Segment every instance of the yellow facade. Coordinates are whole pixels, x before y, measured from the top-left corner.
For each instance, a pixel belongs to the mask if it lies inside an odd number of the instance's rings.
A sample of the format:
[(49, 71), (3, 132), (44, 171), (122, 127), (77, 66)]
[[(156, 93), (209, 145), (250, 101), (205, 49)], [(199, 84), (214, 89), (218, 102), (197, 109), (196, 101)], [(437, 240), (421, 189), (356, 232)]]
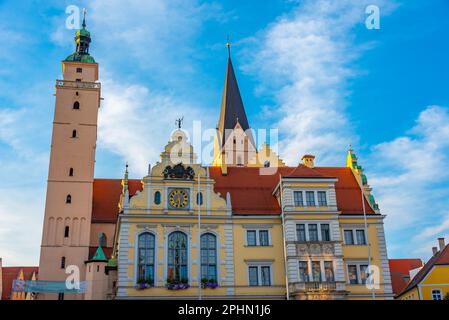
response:
[[(143, 188), (129, 199), (127, 173), (123, 182), (123, 191), (120, 205), (121, 213), (117, 224), (115, 253), (118, 260), (118, 282), (117, 299), (154, 299), (197, 298), (200, 294), (207, 299), (287, 299), (372, 299), (373, 291), (377, 299), (391, 299), (391, 284), (388, 272), (385, 268), (386, 260), (385, 243), (381, 243), (383, 236), (383, 216), (376, 215), (367, 217), (368, 242), (370, 246), (370, 253), (366, 245), (344, 244), (344, 231), (349, 228), (363, 230), (365, 221), (363, 216), (342, 216), (337, 209), (337, 203), (333, 196), (335, 179), (312, 179), (288, 180), (273, 190), (273, 197), (284, 203), (285, 212), (280, 215), (233, 215), (232, 210), (232, 200), (229, 194), (224, 195), (214, 192), (215, 181), (210, 176), (208, 168), (195, 163), (196, 157), (182, 130), (176, 130), (161, 155), (161, 159), (142, 180)], [(215, 252), (216, 288), (202, 288), (199, 266), (202, 260), (199, 248), (203, 245), (199, 237), (199, 224), (201, 235), (212, 234), (216, 240)], [(335, 277), (330, 285), (327, 281), (304, 283), (298, 281), (295, 266), (301, 258), (311, 265), (331, 263)], [(170, 267), (170, 236), (180, 231), (185, 237), (186, 262), (179, 264), (179, 273), (186, 272), (176, 281), (186, 286), (177, 290), (169, 289), (177, 266)], [(292, 233), (297, 223), (309, 223), (330, 225), (332, 237), (328, 242), (315, 241), (307, 242), (298, 241)], [(327, 190), (329, 201), (325, 206), (301, 207), (291, 205), (289, 195), (292, 190)], [(372, 290), (358, 279), (359, 283), (351, 285), (346, 268), (353, 264), (357, 266), (370, 264), (378, 267), (377, 279), (378, 287)], [(139, 240), (142, 234), (151, 234), (154, 239), (152, 246), (154, 261), (148, 266), (142, 267)], [(180, 163), (187, 163), (181, 167), (192, 169), (192, 176), (184, 179), (169, 178), (166, 168), (171, 168)], [(254, 232), (260, 242), (260, 230), (266, 231), (267, 239), (265, 245), (248, 245), (248, 232)], [(177, 203), (184, 203), (184, 207), (178, 208), (171, 206), (173, 189), (187, 197)], [(144, 288), (140, 285), (142, 273), (146, 278), (146, 271), (141, 270), (151, 270), (150, 285)], [(311, 250), (307, 258), (299, 257), (300, 246), (307, 246)], [(198, 193), (202, 194), (202, 202), (198, 202)], [(319, 253), (313, 252), (318, 248)]]
[(424, 278), (416, 286), (405, 292), (400, 295), (397, 299), (404, 300), (439, 300), (449, 296), (449, 265), (434, 265)]

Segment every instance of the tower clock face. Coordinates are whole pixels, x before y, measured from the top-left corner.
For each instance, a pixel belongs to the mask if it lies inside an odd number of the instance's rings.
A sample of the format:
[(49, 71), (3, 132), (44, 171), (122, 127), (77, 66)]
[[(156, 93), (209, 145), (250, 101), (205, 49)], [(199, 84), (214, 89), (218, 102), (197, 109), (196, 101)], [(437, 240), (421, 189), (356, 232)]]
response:
[(168, 198), (170, 206), (173, 208), (177, 208), (182, 209), (180, 208), (185, 208), (188, 206), (189, 198), (187, 191), (182, 189), (176, 189), (172, 191), (171, 191)]

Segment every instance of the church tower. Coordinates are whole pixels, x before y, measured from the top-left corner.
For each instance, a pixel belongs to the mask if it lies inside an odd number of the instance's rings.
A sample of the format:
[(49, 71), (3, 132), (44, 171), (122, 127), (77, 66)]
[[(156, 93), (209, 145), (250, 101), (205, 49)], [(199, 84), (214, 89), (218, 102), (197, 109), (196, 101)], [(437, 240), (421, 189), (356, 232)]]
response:
[(234, 70), (231, 59), (229, 40), (227, 44), (228, 50), (228, 54), (227, 67), (223, 92), (220, 115), (215, 137), (214, 150), (214, 157), (213, 166), (221, 166), (224, 171), (227, 166), (247, 166), (250, 160), (255, 158), (256, 152), (256, 147), (246, 114), (238, 86)]
[[(85, 261), (88, 261), (92, 204), (95, 154), (97, 135), (97, 121), (100, 98), (101, 85), (98, 81), (98, 65), (89, 53), (91, 38), (86, 26), (84, 17), (81, 29), (77, 31), (75, 36), (76, 50), (62, 62), (62, 70), (63, 80), (56, 80), (55, 106), (45, 210), (40, 258), (39, 279), (46, 281), (58, 281), (65, 282), (67, 275), (65, 271), (67, 266), (74, 265), (79, 267), (80, 281), (85, 281)], [(65, 294), (61, 293), (39, 293), (40, 299), (83, 299), (81, 294)]]

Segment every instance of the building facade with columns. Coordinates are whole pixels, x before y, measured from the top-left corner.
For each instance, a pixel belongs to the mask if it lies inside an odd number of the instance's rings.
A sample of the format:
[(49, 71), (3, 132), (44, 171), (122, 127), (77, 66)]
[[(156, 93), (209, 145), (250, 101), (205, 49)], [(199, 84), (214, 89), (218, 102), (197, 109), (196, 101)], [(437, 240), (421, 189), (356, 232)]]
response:
[[(304, 155), (295, 166), (287, 166), (267, 144), (257, 147), (239, 90), (230, 54), (228, 58), (223, 94), (214, 144), (214, 159), (210, 166), (199, 163), (185, 131), (180, 126), (171, 133), (167, 132), (168, 142), (161, 154), (159, 162), (149, 166), (148, 174), (140, 179), (128, 179), (128, 166), (122, 179), (95, 179), (94, 172), (98, 111), (101, 99), (101, 86), (98, 80), (98, 65), (89, 52), (91, 37), (83, 22), (83, 28), (76, 33), (76, 52), (62, 62), (63, 79), (56, 81), (56, 100), (39, 273), (39, 280), (59, 282), (66, 280), (66, 267), (71, 264), (79, 267), (81, 281), (86, 282), (86, 290), (80, 293), (50, 292), (37, 294), (39, 299), (149, 299), (208, 298), (237, 299), (243, 298), (276, 299), (391, 299), (392, 293), (382, 215), (373, 197), (365, 175), (353, 151), (348, 149), (346, 167), (318, 167), (314, 155)], [(368, 273), (372, 274), (375, 285), (367, 287)]]

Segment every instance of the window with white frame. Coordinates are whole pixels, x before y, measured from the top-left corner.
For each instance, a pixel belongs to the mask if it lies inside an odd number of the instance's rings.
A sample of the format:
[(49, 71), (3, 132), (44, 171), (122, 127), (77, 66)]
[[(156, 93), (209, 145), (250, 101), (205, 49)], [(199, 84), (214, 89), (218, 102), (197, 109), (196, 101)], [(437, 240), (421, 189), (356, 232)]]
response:
[(309, 241), (318, 241), (318, 229), (317, 224), (310, 224), (308, 225), (309, 237)]
[(304, 206), (303, 196), (303, 192), (301, 191), (294, 191), (294, 204), (296, 207), (300, 207)]
[(312, 261), (312, 280), (315, 282), (321, 282), (322, 278), (321, 277), (321, 265), (320, 261)]
[(327, 202), (326, 193), (325, 191), (318, 191), (317, 194), (318, 202), (318, 206), (327, 206)]
[(299, 268), (299, 281), (302, 282), (309, 282), (309, 273), (308, 262), (306, 261), (300, 261), (298, 262)]
[(335, 280), (334, 272), (333, 263), (332, 261), (324, 261), (324, 262), (325, 280), (328, 282), (334, 282)]
[(308, 241), (331, 241), (330, 224), (326, 223), (298, 223), (296, 225), (296, 229), (297, 241), (305, 242)]
[(251, 230), (246, 230), (247, 236), (247, 246), (269, 246), (270, 244), (270, 235), (269, 230), (263, 229), (255, 229)]
[(313, 191), (306, 191), (306, 202), (307, 206), (315, 206), (315, 192)]
[(249, 285), (252, 286), (270, 286), (272, 281), (271, 280), (271, 265), (251, 265), (249, 266), (248, 267), (248, 273)]
[(368, 264), (364, 263), (349, 263), (347, 266), (348, 279), (348, 283), (351, 284), (366, 284), (367, 279), (369, 275), (367, 271), (368, 267)]
[(305, 224), (298, 224), (296, 225), (297, 237), (297, 241), (303, 241), (303, 242), (307, 241), (306, 234)]
[(433, 289), (431, 293), (432, 293), (432, 300), (442, 300), (442, 294), (441, 290), (437, 289)]
[(344, 237), (345, 245), (366, 245), (367, 243), (365, 231), (364, 229), (344, 229)]

